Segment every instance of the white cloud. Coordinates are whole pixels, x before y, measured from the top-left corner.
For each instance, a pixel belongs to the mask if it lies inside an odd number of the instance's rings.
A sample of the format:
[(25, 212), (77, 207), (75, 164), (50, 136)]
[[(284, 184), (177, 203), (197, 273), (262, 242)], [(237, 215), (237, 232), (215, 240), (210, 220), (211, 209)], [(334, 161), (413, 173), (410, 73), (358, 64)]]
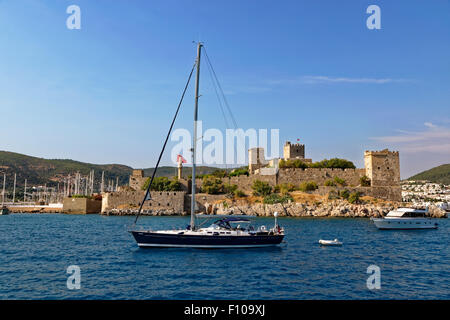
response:
[(391, 136), (376, 137), (370, 138), (372, 139), (390, 145), (390, 147), (405, 153), (419, 153), (424, 152), (450, 155), (450, 128), (442, 126), (438, 126), (430, 122), (425, 122), (424, 125), (426, 129), (422, 131), (412, 132), (404, 131), (400, 131), (400, 134)]
[(435, 128), (438, 127), (430, 122), (425, 122), (424, 125), (430, 128)]
[(410, 82), (413, 80), (409, 79), (382, 78), (352, 77), (341, 77), (319, 76), (303, 76), (295, 78), (290, 79), (274, 80), (270, 81), (271, 84), (312, 84), (335, 83), (344, 83), (367, 84), (382, 84), (391, 83)]

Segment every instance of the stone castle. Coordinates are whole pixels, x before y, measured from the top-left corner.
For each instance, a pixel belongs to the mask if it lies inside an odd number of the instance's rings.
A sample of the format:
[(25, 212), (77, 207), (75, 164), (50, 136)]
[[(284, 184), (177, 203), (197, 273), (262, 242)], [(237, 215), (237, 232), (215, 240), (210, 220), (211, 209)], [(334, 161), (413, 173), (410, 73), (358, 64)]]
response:
[[(349, 169), (327, 168), (279, 168), (280, 160), (292, 160), (299, 159), (307, 163), (311, 163), (312, 159), (305, 158), (305, 145), (287, 141), (284, 146), (282, 158), (266, 160), (264, 154), (264, 149), (259, 147), (249, 149), (248, 153), (249, 163), (249, 176), (245, 175), (222, 178), (223, 183), (236, 184), (238, 188), (246, 193), (251, 195), (253, 182), (257, 180), (266, 182), (273, 186), (288, 183), (298, 185), (307, 181), (313, 181), (320, 187), (314, 193), (327, 194), (333, 187), (326, 187), (325, 182), (336, 177), (344, 180), (346, 184), (345, 189), (361, 192), (361, 194), (392, 201), (401, 201), (399, 152), (385, 149), (380, 151), (364, 151), (364, 168)], [(182, 206), (185, 211), (189, 211), (189, 202), (191, 181), (182, 177), (180, 167), (178, 173), (183, 190), (178, 192), (152, 192), (153, 200), (146, 204), (146, 209), (156, 209), (178, 211)], [(130, 194), (123, 197), (116, 195), (106, 195), (102, 211), (106, 211), (113, 207), (120, 206), (121, 202), (139, 202), (143, 195), (141, 189), (148, 177), (144, 177), (143, 170), (134, 170), (129, 180), (129, 186), (139, 194), (135, 199)], [(197, 198), (200, 211), (204, 203), (213, 201), (223, 197), (223, 195), (211, 195), (201, 194)], [(370, 186), (362, 186), (360, 181), (365, 175), (370, 181)], [(196, 178), (197, 191), (200, 192), (203, 180)], [(184, 205), (182, 199), (185, 199)]]

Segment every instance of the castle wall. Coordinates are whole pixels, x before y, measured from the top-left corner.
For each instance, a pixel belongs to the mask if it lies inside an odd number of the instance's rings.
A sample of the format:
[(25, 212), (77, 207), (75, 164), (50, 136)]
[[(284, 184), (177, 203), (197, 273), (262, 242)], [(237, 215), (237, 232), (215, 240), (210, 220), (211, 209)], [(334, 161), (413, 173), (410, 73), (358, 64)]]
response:
[(320, 185), (324, 185), (325, 181), (332, 180), (335, 176), (345, 180), (346, 184), (350, 186), (358, 186), (360, 183), (359, 179), (365, 175), (365, 169), (346, 169), (324, 168), (308, 168), (304, 169), (298, 168), (286, 168), (284, 169), (280, 169), (278, 173), (278, 184), (289, 183), (296, 185), (306, 181), (313, 181)]
[[(180, 214), (184, 212), (184, 198), (186, 193), (183, 191), (172, 192), (163, 191), (165, 192), (151, 191), (151, 200), (145, 201), (143, 208), (144, 213), (151, 213), (155, 211), (167, 211)], [(104, 193), (102, 201), (101, 212), (106, 213), (113, 209), (137, 209), (144, 198), (145, 191), (140, 190), (138, 191), (124, 191), (108, 193)]]
[(84, 198), (75, 198), (67, 197), (63, 199), (63, 210), (62, 208), (63, 213), (74, 214), (82, 214), (99, 213), (101, 210), (101, 201), (92, 199)]

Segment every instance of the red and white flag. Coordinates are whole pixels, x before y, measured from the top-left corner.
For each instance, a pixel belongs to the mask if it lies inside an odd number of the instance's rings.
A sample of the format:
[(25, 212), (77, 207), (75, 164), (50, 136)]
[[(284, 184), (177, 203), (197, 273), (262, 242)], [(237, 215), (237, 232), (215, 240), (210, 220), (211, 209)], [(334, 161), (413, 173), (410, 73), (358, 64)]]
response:
[(177, 162), (180, 163), (180, 162), (183, 163), (187, 163), (187, 160), (183, 158), (183, 156), (179, 154), (177, 156)]

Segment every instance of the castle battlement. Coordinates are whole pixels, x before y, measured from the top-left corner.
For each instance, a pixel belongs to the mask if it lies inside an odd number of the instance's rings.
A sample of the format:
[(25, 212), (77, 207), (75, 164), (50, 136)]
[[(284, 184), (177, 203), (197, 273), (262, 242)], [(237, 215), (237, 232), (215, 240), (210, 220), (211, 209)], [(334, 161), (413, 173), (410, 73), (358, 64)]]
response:
[(366, 155), (379, 156), (385, 156), (390, 155), (397, 156), (399, 155), (399, 151), (390, 151), (387, 149), (382, 149), (384, 150), (376, 151), (372, 151), (366, 150), (364, 153), (365, 157)]
[(305, 157), (305, 145), (303, 144), (297, 143), (293, 144), (289, 141), (286, 141), (286, 142), (283, 148), (283, 156), (285, 160), (290, 159), (304, 159)]

